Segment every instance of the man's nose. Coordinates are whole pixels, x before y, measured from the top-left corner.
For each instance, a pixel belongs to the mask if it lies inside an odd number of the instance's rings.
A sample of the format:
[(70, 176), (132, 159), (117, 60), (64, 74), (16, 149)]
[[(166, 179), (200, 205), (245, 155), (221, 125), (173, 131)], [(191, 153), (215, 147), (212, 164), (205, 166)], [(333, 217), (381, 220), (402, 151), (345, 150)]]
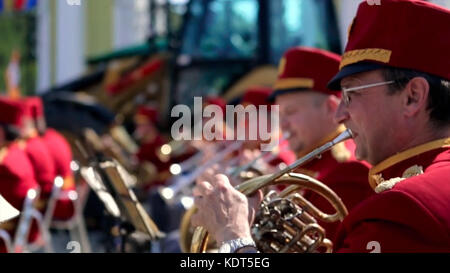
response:
[(347, 110), (347, 108), (343, 102), (341, 101), (338, 107), (334, 117), (335, 121), (335, 122), (339, 123), (343, 123), (349, 119), (349, 114)]

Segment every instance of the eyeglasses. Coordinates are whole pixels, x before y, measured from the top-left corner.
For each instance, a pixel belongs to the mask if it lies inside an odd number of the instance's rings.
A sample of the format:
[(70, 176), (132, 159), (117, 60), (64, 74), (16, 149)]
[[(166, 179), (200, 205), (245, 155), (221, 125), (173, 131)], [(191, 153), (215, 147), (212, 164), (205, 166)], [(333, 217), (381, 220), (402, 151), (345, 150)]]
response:
[(349, 92), (356, 92), (365, 89), (375, 87), (392, 84), (396, 82), (393, 79), (392, 81), (388, 81), (376, 83), (369, 84), (355, 87), (348, 88), (342, 87), (342, 100), (345, 106), (349, 106), (349, 105), (351, 101), (350, 97), (348, 95)]

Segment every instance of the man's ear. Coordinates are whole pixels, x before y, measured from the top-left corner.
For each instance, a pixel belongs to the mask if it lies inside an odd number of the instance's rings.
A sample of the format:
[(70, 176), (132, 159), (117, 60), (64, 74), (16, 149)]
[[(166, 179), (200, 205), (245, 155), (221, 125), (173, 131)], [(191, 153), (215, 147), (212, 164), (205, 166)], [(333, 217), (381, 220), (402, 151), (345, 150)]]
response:
[(426, 110), (428, 98), (430, 87), (427, 80), (422, 77), (416, 77), (411, 79), (407, 85), (403, 93), (403, 98), (402, 103), (404, 111), (403, 111), (406, 117), (412, 117), (418, 114), (422, 109)]

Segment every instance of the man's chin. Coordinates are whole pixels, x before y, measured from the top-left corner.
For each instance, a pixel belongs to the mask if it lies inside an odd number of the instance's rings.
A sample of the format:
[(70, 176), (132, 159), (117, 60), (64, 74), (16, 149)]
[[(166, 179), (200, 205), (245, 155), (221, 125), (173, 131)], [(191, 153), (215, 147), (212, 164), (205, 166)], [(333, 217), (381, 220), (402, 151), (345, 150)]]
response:
[(293, 148), (290, 149), (295, 152), (297, 154), (302, 153), (304, 150), (304, 145), (300, 144), (298, 144), (294, 146), (289, 146)]
[(363, 150), (359, 148), (358, 149), (358, 145), (359, 144), (355, 143), (356, 144), (355, 155), (356, 159), (360, 161), (366, 161), (368, 160), (367, 156), (367, 152), (366, 152)]

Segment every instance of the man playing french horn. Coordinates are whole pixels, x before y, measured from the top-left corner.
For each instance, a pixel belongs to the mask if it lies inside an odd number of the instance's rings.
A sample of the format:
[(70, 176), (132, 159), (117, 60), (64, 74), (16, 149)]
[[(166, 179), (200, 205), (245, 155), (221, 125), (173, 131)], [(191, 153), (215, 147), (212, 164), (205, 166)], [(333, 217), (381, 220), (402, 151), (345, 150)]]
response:
[[(328, 82), (338, 71), (338, 67), (341, 59), (339, 55), (324, 50), (301, 47), (297, 47), (288, 50), (284, 55), (279, 68), (279, 76), (272, 92), (268, 99), (275, 102), (280, 108), (280, 121), (283, 134), (289, 132), (288, 142), (289, 147), (300, 158), (334, 138), (345, 130), (344, 126), (340, 126), (334, 119), (335, 114), (341, 97), (341, 92), (329, 90), (326, 86)], [(354, 156), (354, 150), (355, 146), (352, 140), (348, 140), (332, 147), (329, 151), (322, 154), (320, 158), (314, 159), (294, 171), (305, 174), (321, 181), (338, 195), (343, 202), (347, 210), (350, 210), (373, 193), (367, 183), (368, 165), (356, 160)], [(312, 191), (306, 191), (303, 196), (324, 213), (330, 213), (334, 210), (327, 200)], [(329, 222), (319, 221), (327, 238), (333, 239), (338, 225), (338, 221)], [(252, 207), (258, 207), (257, 197), (251, 199)], [(214, 180), (210, 172), (205, 177), (207, 181)], [(249, 219), (253, 220), (255, 213), (252, 208)]]
[[(450, 252), (450, 246), (450, 170), (450, 70), (448, 66), (450, 59), (449, 10), (423, 1), (401, 0), (386, 0), (373, 7), (365, 1), (361, 3), (349, 32), (349, 40), (340, 65), (340, 70), (329, 84), (330, 89), (343, 89), (343, 96), (336, 113), (336, 120), (349, 128), (356, 144), (356, 156), (374, 165), (369, 174), (369, 184), (376, 193), (365, 200), (352, 210), (339, 227), (334, 243), (334, 252), (370, 252), (375, 241), (377, 252)], [(249, 252), (256, 251), (249, 223), (248, 199), (245, 195), (231, 186), (226, 176), (217, 175), (207, 181), (198, 181), (194, 193), (198, 212), (193, 218), (193, 224), (205, 227), (222, 246), (221, 250), (225, 252)]]

